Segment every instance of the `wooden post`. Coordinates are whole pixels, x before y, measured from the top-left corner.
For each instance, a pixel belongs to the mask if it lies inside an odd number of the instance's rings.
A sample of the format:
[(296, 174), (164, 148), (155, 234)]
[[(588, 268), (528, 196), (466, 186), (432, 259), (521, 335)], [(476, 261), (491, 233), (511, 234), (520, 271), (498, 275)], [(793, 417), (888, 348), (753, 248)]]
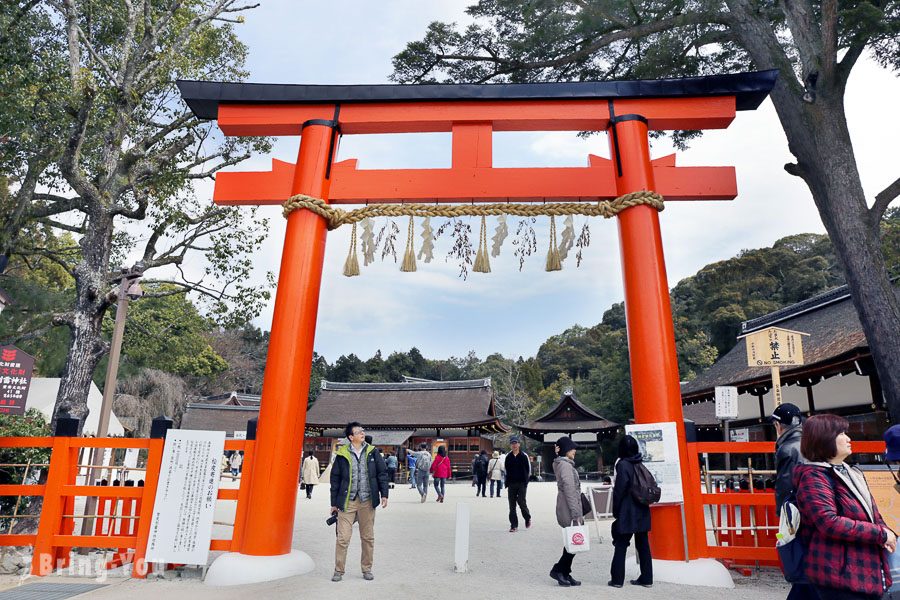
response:
[(780, 377), (780, 368), (776, 366), (771, 367), (773, 396), (774, 400), (774, 405), (776, 408), (782, 404), (782, 395)]

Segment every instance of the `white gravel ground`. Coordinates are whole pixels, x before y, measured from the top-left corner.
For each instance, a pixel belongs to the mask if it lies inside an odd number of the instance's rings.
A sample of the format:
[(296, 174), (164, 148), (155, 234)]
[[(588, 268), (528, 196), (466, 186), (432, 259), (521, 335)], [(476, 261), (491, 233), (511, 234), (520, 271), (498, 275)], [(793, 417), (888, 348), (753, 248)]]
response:
[[(329, 581), (333, 571), (334, 529), (324, 524), (328, 511), (328, 489), (318, 485), (310, 501), (300, 491), (293, 546), (310, 554), (317, 566), (309, 575), (247, 586), (223, 587), (204, 586), (198, 579), (154, 580), (143, 581), (111, 576), (108, 587), (77, 597), (90, 599), (167, 600), (279, 599), (349, 597), (363, 599), (489, 599), (513, 597), (518, 600), (554, 597), (579, 598), (683, 598), (693, 600), (781, 599), (787, 595), (787, 587), (779, 573), (770, 569), (748, 578), (732, 572), (737, 588), (730, 590), (661, 583), (647, 589), (627, 585), (622, 590), (606, 587), (612, 550), (606, 522), (603, 543), (598, 543), (592, 523), (592, 551), (575, 558), (573, 575), (584, 583), (579, 588), (560, 588), (547, 574), (561, 552), (562, 538), (554, 514), (556, 487), (554, 483), (529, 484), (528, 499), (534, 522), (532, 528), (509, 533), (507, 499), (474, 498), (474, 488), (464, 484), (448, 485), (445, 504), (435, 503), (433, 487), (427, 503), (421, 505), (418, 494), (405, 485), (394, 488), (387, 508), (378, 510), (376, 522), (375, 581), (364, 581), (359, 570), (359, 543), (355, 533), (348, 556), (347, 573), (340, 584)], [(456, 503), (470, 503), (472, 516), (469, 573), (455, 573), (452, 569)], [(44, 581), (92, 581), (53, 576)], [(0, 580), (0, 589), (17, 584), (15, 579)], [(227, 520), (228, 509), (218, 511), (217, 520)]]

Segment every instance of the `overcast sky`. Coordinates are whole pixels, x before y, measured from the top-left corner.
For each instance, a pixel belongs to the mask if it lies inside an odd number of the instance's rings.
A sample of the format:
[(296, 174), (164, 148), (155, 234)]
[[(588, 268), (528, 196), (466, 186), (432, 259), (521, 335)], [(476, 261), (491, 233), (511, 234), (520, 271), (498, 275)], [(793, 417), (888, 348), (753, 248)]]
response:
[[(346, 278), (341, 274), (349, 243), (349, 227), (329, 233), (315, 347), (329, 361), (353, 352), (365, 360), (380, 348), (384, 354), (416, 346), (429, 358), (459, 357), (473, 350), (481, 357), (496, 351), (512, 357), (534, 355), (543, 340), (575, 324), (594, 325), (612, 303), (623, 300), (617, 233), (614, 222), (591, 219), (591, 244), (579, 269), (570, 258), (561, 272), (545, 273), (543, 264), (548, 242), (545, 223), (538, 231), (539, 250), (520, 273), (508, 238), (500, 257), (492, 260), (493, 273), (458, 278), (456, 265), (444, 261), (448, 240), (439, 240), (433, 264), (419, 263), (416, 273), (401, 273), (392, 260), (364, 268), (360, 277)], [(771, 103), (767, 100), (756, 112), (740, 112), (729, 129), (710, 132), (677, 157), (680, 165), (734, 165), (737, 169), (739, 196), (733, 202), (673, 202), (660, 214), (670, 287), (712, 261), (727, 259), (744, 249), (768, 246), (781, 237), (802, 232), (825, 232), (808, 191), (799, 179), (786, 175), (782, 166), (792, 159)], [(262, 6), (248, 13), (246, 23), (236, 28), (249, 47), (249, 81), (271, 83), (387, 83), (392, 57), (410, 41), (420, 39), (431, 20), (466, 21), (463, 10), (470, 2), (445, 0), (429, 2), (399, 0), (307, 2), (292, 0), (262, 0)], [(886, 140), (900, 138), (900, 120), (895, 117), (900, 80), (869, 61), (859, 64), (851, 78), (846, 105), (864, 186), (870, 198), (897, 177), (896, 157)], [(450, 167), (450, 134), (377, 136), (344, 136), (338, 159), (358, 158), (360, 168), (419, 168)], [(588, 153), (609, 156), (604, 134), (582, 141), (572, 133), (494, 134), (494, 166), (585, 166)], [(257, 256), (255, 277), (262, 281), (266, 271), (278, 272), (285, 227), (279, 208), (268, 207), (272, 223), (269, 238)], [(294, 162), (300, 138), (279, 138), (272, 156), (260, 156), (232, 170), (268, 170), (271, 157)], [(255, 322), (262, 329), (271, 329), (272, 302)], [(654, 158), (672, 152), (667, 142), (656, 142), (651, 150)], [(398, 221), (402, 231), (399, 246), (405, 244), (405, 221)], [(198, 192), (210, 196), (211, 187), (203, 185)], [(477, 236), (478, 221), (470, 221)], [(496, 223), (489, 220), (490, 236)]]

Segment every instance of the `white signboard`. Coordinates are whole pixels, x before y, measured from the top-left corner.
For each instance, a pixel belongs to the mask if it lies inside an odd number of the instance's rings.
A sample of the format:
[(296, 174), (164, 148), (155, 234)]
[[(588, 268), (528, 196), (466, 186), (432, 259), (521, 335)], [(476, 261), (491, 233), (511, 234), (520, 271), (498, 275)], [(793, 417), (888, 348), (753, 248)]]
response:
[(225, 433), (220, 431), (173, 430), (167, 433), (152, 519), (151, 529), (146, 556), (147, 562), (163, 562), (206, 565), (212, 533), (213, 515), (218, 490), (219, 476), (224, 449)]
[(715, 415), (718, 420), (735, 419), (738, 417), (738, 391), (737, 387), (731, 386), (715, 386)]
[(242, 431), (237, 431), (236, 429), (233, 433), (233, 439), (238, 440), (238, 439), (242, 440), (246, 440), (247, 438), (247, 434), (246, 430)]
[(750, 442), (749, 433), (749, 429), (745, 428), (740, 429), (730, 430), (730, 441), (735, 442)]
[(645, 466), (653, 475), (662, 492), (660, 503), (679, 503), (684, 501), (678, 446), (676, 424), (672, 422), (650, 424), (630, 424), (625, 426), (626, 433), (634, 437), (638, 442)]
[(134, 470), (137, 468), (140, 449), (136, 448), (126, 449), (123, 463), (125, 480), (137, 481), (144, 478), (144, 471)]

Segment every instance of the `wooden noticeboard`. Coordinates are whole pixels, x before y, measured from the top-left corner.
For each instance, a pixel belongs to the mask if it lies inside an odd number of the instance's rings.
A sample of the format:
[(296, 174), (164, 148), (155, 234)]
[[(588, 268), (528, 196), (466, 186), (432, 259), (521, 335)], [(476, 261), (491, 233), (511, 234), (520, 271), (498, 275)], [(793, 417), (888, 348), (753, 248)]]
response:
[(862, 467), (862, 469), (873, 498), (885, 522), (893, 530), (898, 532), (900, 525), (900, 494), (895, 487), (896, 482), (890, 472), (886, 469)]
[(746, 344), (748, 367), (770, 367), (772, 375), (772, 388), (775, 407), (780, 406), (782, 402), (780, 375), (779, 367), (804, 365), (802, 342), (802, 336), (809, 334), (776, 327), (771, 327), (743, 336)]

